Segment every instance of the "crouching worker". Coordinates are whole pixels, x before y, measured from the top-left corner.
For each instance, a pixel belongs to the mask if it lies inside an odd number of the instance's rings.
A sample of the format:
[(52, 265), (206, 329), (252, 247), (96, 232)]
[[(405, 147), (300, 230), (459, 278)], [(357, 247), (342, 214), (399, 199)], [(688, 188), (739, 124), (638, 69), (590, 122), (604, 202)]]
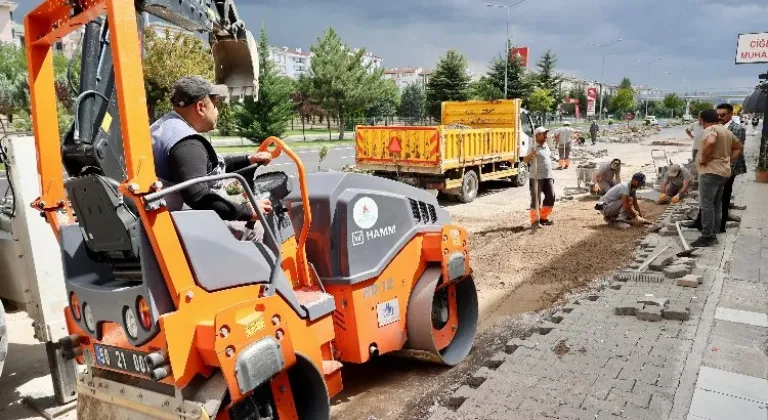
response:
[(621, 159), (614, 159), (610, 162), (606, 162), (601, 164), (596, 171), (593, 179), (595, 186), (594, 188), (595, 192), (601, 195), (604, 195), (613, 187), (621, 182)]
[[(552, 153), (546, 142), (548, 130), (542, 126), (535, 129), (535, 139), (536, 143), (529, 154), (524, 157), (524, 162), (531, 170), (531, 174), (529, 182), (531, 196), (530, 215), (531, 225), (534, 226), (540, 225), (547, 226), (554, 224), (550, 217), (555, 201), (553, 173), (551, 158)], [(544, 195), (543, 206), (540, 205), (542, 192)]]
[(690, 172), (685, 168), (680, 165), (676, 164), (669, 167), (661, 184), (661, 189), (660, 202), (666, 202), (671, 196), (671, 201), (674, 203), (679, 203), (682, 198), (688, 195), (690, 189), (690, 185), (693, 178)]
[(636, 173), (629, 182), (617, 184), (608, 191), (598, 202), (594, 207), (602, 213), (605, 221), (609, 223), (614, 223), (620, 225), (630, 222), (646, 222), (644, 218), (637, 199), (636, 194), (637, 189), (645, 185), (645, 175), (642, 173)]

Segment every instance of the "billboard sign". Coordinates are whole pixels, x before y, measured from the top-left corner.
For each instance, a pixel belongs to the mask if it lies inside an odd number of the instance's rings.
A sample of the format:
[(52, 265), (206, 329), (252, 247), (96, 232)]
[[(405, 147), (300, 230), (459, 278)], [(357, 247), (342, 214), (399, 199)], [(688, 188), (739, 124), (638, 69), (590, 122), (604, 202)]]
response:
[(587, 88), (587, 117), (591, 117), (595, 116), (596, 111), (597, 93), (597, 88), (593, 87)]
[(509, 60), (514, 61), (518, 57), (520, 58), (522, 67), (528, 67), (529, 59), (529, 47), (517, 47), (515, 48), (511, 48), (509, 54)]
[(736, 64), (747, 64), (768, 63), (768, 32), (761, 33), (748, 33), (738, 35), (736, 58), (735, 59)]

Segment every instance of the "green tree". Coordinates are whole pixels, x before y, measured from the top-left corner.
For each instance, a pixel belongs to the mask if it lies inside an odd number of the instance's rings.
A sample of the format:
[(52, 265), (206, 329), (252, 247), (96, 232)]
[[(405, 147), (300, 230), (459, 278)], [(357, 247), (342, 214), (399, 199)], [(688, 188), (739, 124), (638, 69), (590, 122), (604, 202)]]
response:
[(694, 118), (698, 116), (700, 112), (706, 110), (715, 108), (715, 106), (712, 102), (706, 101), (695, 100), (690, 103), (690, 111)]
[(470, 83), (470, 78), (467, 72), (467, 61), (465, 57), (456, 50), (450, 49), (438, 62), (435, 70), (428, 83), (427, 90), (427, 114), (437, 120), (440, 120), (441, 114), (441, 103), (447, 101), (465, 101), (469, 99), (470, 91), (469, 87)]
[(490, 83), (500, 94), (500, 98), (504, 98), (505, 70), (507, 74), (507, 99), (516, 98), (525, 98), (531, 93), (532, 87), (531, 80), (526, 74), (525, 69), (522, 65), (522, 58), (516, 57), (512, 60), (510, 60), (508, 69), (506, 59), (503, 55), (499, 55), (491, 60), (487, 77)]
[(12, 44), (0, 43), (0, 115), (5, 115), (11, 123), (14, 114), (22, 110), (27, 111), (29, 106), (28, 97), (27, 65), (24, 50)]
[(675, 93), (671, 93), (666, 95), (662, 102), (663, 106), (672, 114), (680, 116), (684, 113), (685, 101), (679, 97)]
[(528, 99), (528, 109), (532, 112), (542, 114), (551, 110), (555, 104), (555, 99), (553, 96), (551, 91), (543, 88), (537, 87), (533, 91)]
[(379, 90), (378, 83), (382, 78), (383, 70), (373, 70), (362, 64), (362, 58), (365, 53), (365, 49), (361, 49), (354, 53), (345, 46), (336, 31), (332, 27), (327, 30), (322, 38), (318, 38), (317, 43), (309, 48), (314, 55), (311, 64), (311, 77), (310, 98), (322, 104), (323, 109), (338, 120), (339, 140), (343, 139), (347, 118), (364, 112), (375, 100), (375, 96)]
[(475, 100), (480, 100), (489, 101), (503, 99), (504, 95), (502, 91), (498, 89), (492, 79), (488, 76), (482, 76), (479, 80), (470, 82), (471, 98)]
[(156, 117), (171, 108), (169, 101), (173, 83), (181, 77), (189, 75), (199, 75), (209, 80), (214, 78), (213, 63), (210, 51), (203, 44), (201, 39), (193, 35), (181, 32), (173, 34), (166, 29), (164, 34), (160, 35), (150, 28), (145, 28), (144, 33), (144, 55), (143, 64), (146, 94), (150, 117)]
[(258, 43), (259, 65), (259, 91), (258, 100), (252, 96), (246, 97), (236, 111), (234, 116), (237, 135), (240, 135), (258, 144), (269, 136), (283, 136), (293, 116), (293, 105), (290, 98), (293, 89), (291, 80), (286, 77), (279, 76), (274, 63), (269, 56), (269, 46), (266, 28), (262, 25)]
[(416, 121), (421, 121), (424, 117), (426, 113), (426, 94), (421, 84), (417, 82), (407, 85), (404, 89), (402, 94), (398, 113), (400, 117), (407, 119), (412, 123)]
[(617, 112), (622, 114), (635, 111), (637, 107), (637, 104), (635, 100), (635, 92), (632, 87), (630, 79), (624, 78), (621, 83), (619, 88), (615, 96), (611, 102), (611, 112)]
[(557, 62), (556, 55), (547, 49), (537, 63), (538, 73), (538, 86), (544, 89), (549, 90), (554, 98), (554, 94), (558, 89), (563, 79), (561, 74), (556, 73), (555, 69)]
[(397, 114), (401, 99), (400, 93), (396, 83), (392, 80), (388, 80), (382, 78), (374, 85), (375, 89), (372, 103), (367, 110), (367, 116), (375, 121), (383, 118), (386, 122)]

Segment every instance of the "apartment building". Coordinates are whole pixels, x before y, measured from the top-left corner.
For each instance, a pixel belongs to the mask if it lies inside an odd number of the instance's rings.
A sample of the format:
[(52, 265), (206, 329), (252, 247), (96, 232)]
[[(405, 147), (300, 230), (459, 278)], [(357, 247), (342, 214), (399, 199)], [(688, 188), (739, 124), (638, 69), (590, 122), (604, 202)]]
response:
[(297, 80), (301, 75), (308, 73), (311, 63), (311, 53), (298, 48), (293, 49), (286, 47), (270, 47), (270, 52), (269, 57), (275, 64), (280, 75), (289, 77)]
[(14, 11), (18, 8), (18, 3), (5, 0), (0, 0), (0, 43), (12, 43), (18, 45), (18, 40), (16, 36), (16, 27), (17, 25), (14, 20)]
[(432, 73), (431, 71), (420, 68), (392, 68), (384, 71), (384, 78), (386, 79), (393, 80), (401, 91), (410, 84), (419, 83), (425, 87), (429, 77)]
[[(10, 43), (23, 48), (25, 47), (25, 33), (23, 25), (19, 23), (23, 18), (23, 16), (14, 16), (14, 11), (17, 9), (18, 3), (6, 0), (0, 0), (0, 43)], [(67, 58), (71, 58), (77, 48), (83, 33), (83, 28), (79, 29), (67, 35), (53, 45), (53, 49), (64, 54)]]

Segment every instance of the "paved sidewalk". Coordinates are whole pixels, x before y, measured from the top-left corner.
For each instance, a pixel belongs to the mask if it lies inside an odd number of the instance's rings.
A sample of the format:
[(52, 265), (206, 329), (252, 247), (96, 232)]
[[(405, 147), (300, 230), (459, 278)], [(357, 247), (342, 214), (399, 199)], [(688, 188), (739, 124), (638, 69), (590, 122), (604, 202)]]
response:
[[(613, 419), (768, 420), (768, 272), (768, 215), (765, 204), (768, 199), (768, 185), (754, 183), (754, 173), (738, 177), (735, 187), (736, 203), (748, 207), (741, 213), (742, 224), (719, 236), (719, 246), (698, 251), (690, 258), (678, 258), (675, 254), (683, 249), (676, 233), (649, 235), (638, 248), (635, 262), (594, 292), (564, 306), (527, 338), (509, 341), (504, 350), (490, 359), (435, 409), (429, 419)], [(694, 208), (685, 204), (668, 208), (658, 222), (670, 226)], [(750, 137), (747, 143), (747, 159), (756, 152), (760, 138)], [(689, 243), (698, 236), (698, 231), (686, 230), (684, 235)], [(648, 270), (638, 274), (634, 269), (649, 264)]]

